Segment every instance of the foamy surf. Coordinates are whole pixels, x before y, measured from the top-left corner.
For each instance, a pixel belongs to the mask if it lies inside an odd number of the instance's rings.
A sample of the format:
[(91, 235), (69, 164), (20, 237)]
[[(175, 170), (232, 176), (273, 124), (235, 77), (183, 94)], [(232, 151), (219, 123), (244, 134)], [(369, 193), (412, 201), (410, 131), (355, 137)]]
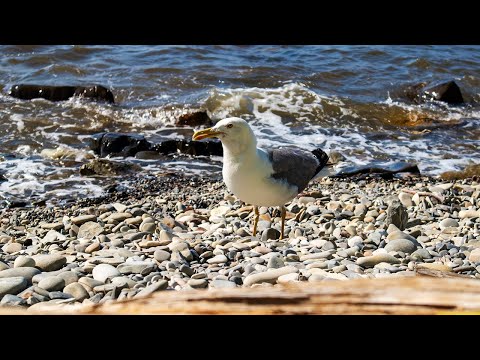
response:
[[(386, 133), (383, 139), (379, 136), (372, 137), (367, 125), (362, 123), (369, 120), (361, 113), (357, 113), (355, 105), (350, 102), (316, 93), (300, 83), (290, 83), (277, 88), (214, 89), (210, 91), (210, 96), (204, 101), (214, 120), (232, 116), (240, 116), (249, 121), (257, 136), (259, 146), (274, 147), (289, 145), (300, 146), (311, 150), (319, 146), (327, 152), (334, 150), (345, 156), (346, 161), (338, 165), (338, 170), (351, 165), (364, 165), (380, 160), (392, 162), (405, 161), (418, 163), (420, 169), (424, 174), (436, 175), (448, 170), (458, 170), (471, 163), (472, 158), (480, 158), (480, 147), (474, 154), (469, 147), (466, 152), (452, 162), (445, 158), (446, 151), (444, 144), (437, 144), (437, 137), (423, 137), (416, 139), (399, 136), (392, 137), (388, 130), (378, 125), (379, 129)], [(465, 127), (474, 127), (480, 117), (480, 113), (467, 108), (453, 108), (443, 105), (441, 116), (436, 116), (438, 121), (452, 122), (463, 119), (467, 115), (475, 118)], [(378, 103), (401, 108), (408, 112), (417, 112), (424, 109), (432, 110), (432, 105), (410, 105), (394, 101), (389, 98)], [(478, 143), (477, 139), (464, 139), (468, 143)], [(461, 152), (462, 148), (453, 148), (452, 152)], [(300, 132), (294, 127), (301, 122)], [(352, 119), (358, 120), (354, 126)]]

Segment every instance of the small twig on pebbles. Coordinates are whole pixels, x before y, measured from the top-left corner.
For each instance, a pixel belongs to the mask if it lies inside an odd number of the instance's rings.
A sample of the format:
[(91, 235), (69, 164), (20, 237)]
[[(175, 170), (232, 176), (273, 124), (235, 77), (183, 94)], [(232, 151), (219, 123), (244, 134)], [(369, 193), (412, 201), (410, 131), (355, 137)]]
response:
[(304, 208), (302, 208), (297, 214), (295, 217), (295, 221), (299, 222), (301, 220), (299, 220), (305, 212), (307, 210)]
[(441, 203), (443, 203), (444, 199), (444, 197), (439, 194), (437, 194), (429, 192), (420, 192), (413, 190), (407, 189), (403, 189), (399, 192), (403, 192), (413, 194), (417, 194), (420, 196), (428, 196), (432, 197), (436, 199)]

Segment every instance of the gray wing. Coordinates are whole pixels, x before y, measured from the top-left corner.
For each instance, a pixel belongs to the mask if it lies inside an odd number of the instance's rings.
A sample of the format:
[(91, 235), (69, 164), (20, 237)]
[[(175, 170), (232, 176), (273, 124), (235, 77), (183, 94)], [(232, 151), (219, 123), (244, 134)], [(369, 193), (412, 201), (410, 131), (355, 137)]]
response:
[(272, 164), (273, 170), (271, 177), (275, 179), (287, 181), (290, 184), (298, 187), (298, 192), (303, 191), (309, 182), (316, 174), (320, 163), (316, 156), (311, 152), (297, 148), (282, 148), (278, 149), (268, 149), (266, 151)]

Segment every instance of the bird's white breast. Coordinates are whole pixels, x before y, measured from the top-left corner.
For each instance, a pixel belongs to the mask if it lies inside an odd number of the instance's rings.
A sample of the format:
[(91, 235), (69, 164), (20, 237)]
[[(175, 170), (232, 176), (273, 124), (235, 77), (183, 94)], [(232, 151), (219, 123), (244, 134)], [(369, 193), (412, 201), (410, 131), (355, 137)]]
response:
[(275, 179), (271, 178), (273, 170), (267, 156), (263, 151), (258, 149), (254, 155), (248, 156), (241, 156), (234, 157), (224, 153), (223, 175), (224, 181), (230, 191), (237, 197), (246, 203), (262, 206), (280, 206), (292, 199), (297, 195), (297, 187)]

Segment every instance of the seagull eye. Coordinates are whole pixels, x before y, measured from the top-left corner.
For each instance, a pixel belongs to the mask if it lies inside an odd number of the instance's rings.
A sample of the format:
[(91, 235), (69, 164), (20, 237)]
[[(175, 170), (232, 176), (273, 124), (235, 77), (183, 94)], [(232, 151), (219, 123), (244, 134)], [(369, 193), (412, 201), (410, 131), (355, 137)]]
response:
[(234, 127), (233, 126), (233, 124), (229, 124), (225, 127), (230, 128)]

